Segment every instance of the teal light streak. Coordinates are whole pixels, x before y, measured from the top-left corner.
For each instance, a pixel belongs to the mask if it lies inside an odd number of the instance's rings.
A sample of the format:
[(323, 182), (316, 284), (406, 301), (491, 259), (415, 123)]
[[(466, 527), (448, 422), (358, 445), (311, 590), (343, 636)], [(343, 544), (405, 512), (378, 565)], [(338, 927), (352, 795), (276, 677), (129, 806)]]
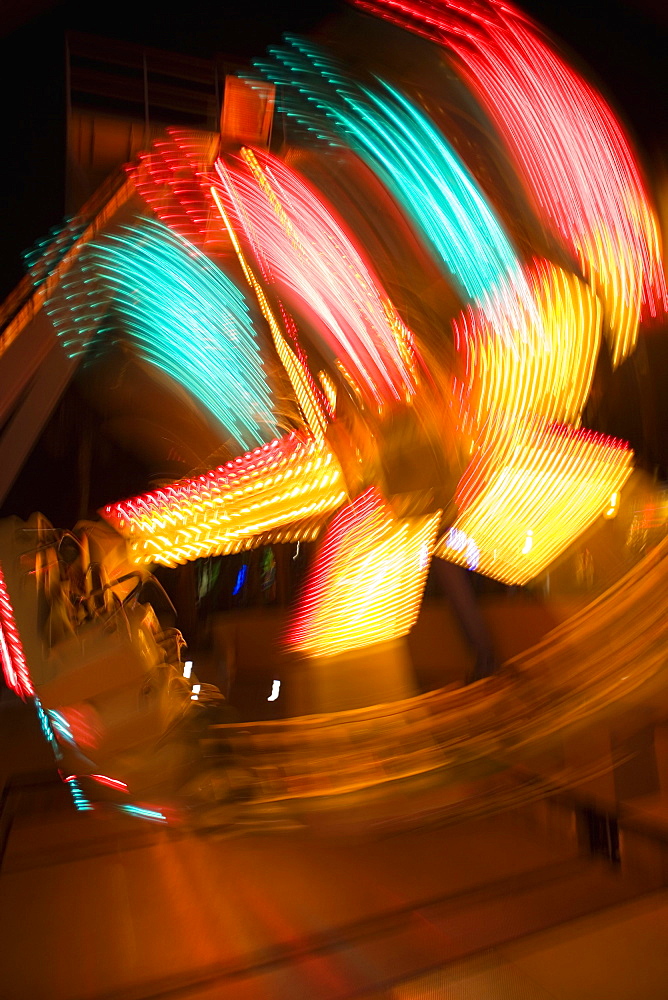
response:
[(47, 714), (54, 730), (60, 734), (64, 739), (76, 747), (76, 742), (71, 731), (69, 724), (65, 718), (58, 712), (54, 710), (48, 710)]
[(157, 221), (143, 220), (133, 227), (126, 227), (92, 246), (87, 268), (106, 286), (116, 315), (137, 346), (141, 355), (189, 390), (225, 427), (245, 450), (277, 436), (272, 403), (252, 322), (244, 296), (232, 281), (198, 249)]
[(271, 59), (257, 62), (256, 67), (274, 83), (282, 85), (284, 111), (317, 137), (326, 137), (327, 125), (333, 137), (350, 145), (392, 192), (436, 255), (469, 299), (480, 303), (510, 284), (521, 282), (519, 261), (495, 214), (468, 168), (426, 115), (401, 92), (378, 78), (374, 88), (361, 84), (315, 46), (287, 35), (286, 46), (269, 50)]
[(55, 736), (49, 717), (43, 707), (39, 698), (35, 697), (34, 702), (41, 729), (44, 736), (51, 746), (56, 760), (62, 759), (62, 753)]
[(66, 219), (60, 226), (52, 228), (46, 237), (36, 242), (34, 246), (23, 254), (25, 264), (36, 287), (41, 284), (58, 265), (85, 229), (85, 223), (76, 218)]
[(138, 818), (155, 822), (167, 823), (167, 817), (161, 812), (132, 805), (123, 805), (118, 807), (121, 810)]
[(78, 811), (89, 811), (93, 810), (94, 806), (84, 793), (77, 779), (71, 776), (66, 783), (72, 796), (75, 807)]

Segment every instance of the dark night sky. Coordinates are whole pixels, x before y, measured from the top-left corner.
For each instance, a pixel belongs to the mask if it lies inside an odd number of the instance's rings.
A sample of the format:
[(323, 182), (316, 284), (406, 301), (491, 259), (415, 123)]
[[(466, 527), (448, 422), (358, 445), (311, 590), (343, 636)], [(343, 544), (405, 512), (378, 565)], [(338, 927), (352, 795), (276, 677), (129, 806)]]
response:
[[(343, 7), (343, 0), (323, 0), (313, 5), (301, 0), (260, 0), (251, 4), (190, 0), (178, 14), (155, 2), (96, 3), (92, 0), (3, 0), (0, 13), (0, 64), (3, 74), (3, 150), (1, 167), (6, 194), (0, 256), (0, 296), (8, 293), (22, 274), (21, 252), (62, 219), (65, 155), (64, 34), (68, 28), (203, 56), (219, 53), (244, 57), (259, 55), (286, 30), (306, 32)], [(666, 125), (662, 118), (665, 93), (665, 56), (668, 19), (661, 0), (643, 0), (635, 4), (619, 1), (584, 3), (579, 0), (526, 0), (524, 8), (566, 43), (591, 69), (626, 120), (648, 162), (656, 162), (658, 151), (666, 149)]]

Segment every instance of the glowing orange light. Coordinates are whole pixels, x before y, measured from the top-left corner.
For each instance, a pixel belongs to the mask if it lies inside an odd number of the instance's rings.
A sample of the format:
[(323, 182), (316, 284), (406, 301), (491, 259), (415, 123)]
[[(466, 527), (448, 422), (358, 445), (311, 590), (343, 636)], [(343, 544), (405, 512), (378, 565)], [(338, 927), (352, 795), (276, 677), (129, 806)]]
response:
[[(632, 453), (623, 442), (591, 432), (536, 422), (523, 434), (514, 439), (512, 448), (504, 451), (502, 461), (497, 452), (489, 456), (484, 475), (484, 486), (463, 508), (455, 521), (454, 531), (463, 533), (474, 542), (479, 554), (478, 568), (482, 572), (508, 584), (524, 584), (537, 575), (607, 509), (611, 493), (620, 490), (632, 470)], [(451, 532), (437, 543), (436, 554), (466, 566), (466, 553), (450, 544)]]
[(396, 519), (375, 488), (370, 488), (337, 515), (330, 526), (308, 581), (287, 640), (292, 648), (309, 656), (330, 656), (405, 636), (416, 620), (441, 511), (426, 517)]

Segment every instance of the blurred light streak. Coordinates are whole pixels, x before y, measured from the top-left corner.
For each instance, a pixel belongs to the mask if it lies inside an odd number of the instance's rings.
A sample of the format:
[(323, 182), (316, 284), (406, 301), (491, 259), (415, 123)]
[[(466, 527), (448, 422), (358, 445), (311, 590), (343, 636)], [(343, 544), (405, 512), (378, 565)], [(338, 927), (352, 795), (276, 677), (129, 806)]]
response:
[(605, 510), (611, 492), (620, 488), (630, 472), (632, 455), (623, 442), (577, 430), (590, 390), (601, 338), (602, 312), (599, 300), (581, 280), (546, 261), (536, 260), (526, 268), (526, 282), (532, 289), (535, 311), (519, 328), (505, 327), (513, 336), (501, 335), (482, 313), (467, 308), (454, 323), (455, 342), (462, 361), (463, 381), (455, 390), (464, 403), (474, 444), (472, 458), (457, 487), (455, 532), (438, 541), (437, 554), (464, 565), (470, 562), (462, 546), (455, 543), (461, 531), (478, 549), (478, 570), (506, 583), (523, 584), (539, 573)]
[[(467, 410), (476, 449), (502, 448), (504, 439), (508, 448), (524, 430), (526, 420), (537, 417), (579, 426), (581, 414), (589, 395), (601, 340), (601, 310), (599, 301), (581, 280), (546, 261), (535, 259), (525, 272), (527, 286), (531, 288), (534, 305), (533, 315), (525, 315), (520, 326), (505, 323), (503, 334), (479, 311), (468, 308), (453, 322), (455, 345), (461, 361), (462, 379), (454, 390)], [(459, 503), (466, 503), (475, 482), (472, 467), (465, 475), (459, 490)]]
[(87, 797), (83, 791), (76, 776), (71, 776), (64, 779), (71, 794), (75, 807), (79, 811), (92, 811), (95, 807)]
[(640, 318), (655, 317), (668, 308), (668, 301), (657, 223), (634, 152), (617, 119), (603, 98), (544, 41), (522, 12), (499, 0), (458, 5), (427, 0), (352, 0), (358, 6), (419, 33), (447, 47), (456, 56), (463, 75), (502, 135), (544, 223), (573, 251), (592, 287), (604, 302), (613, 363), (616, 367), (634, 348)]
[(79, 215), (65, 221), (60, 227), (54, 227), (46, 237), (38, 242), (28, 251), (24, 255), (25, 265), (30, 274), (34, 287), (37, 287), (47, 280), (52, 273), (56, 272), (70, 251), (81, 237), (86, 227), (85, 223)]
[(12, 604), (1, 565), (0, 568), (0, 654), (5, 682), (9, 688), (24, 700), (34, 695), (34, 690), (20, 635), (15, 618)]
[(62, 751), (57, 741), (49, 718), (39, 698), (35, 695), (34, 702), (42, 732), (45, 738), (50, 745), (54, 754), (55, 759), (59, 762), (62, 758)]
[(227, 209), (247, 238), (267, 280), (277, 284), (280, 294), (302, 313), (329, 346), (354, 373), (357, 381), (366, 388), (378, 405), (388, 398), (403, 399), (415, 392), (416, 360), (412, 338), (389, 300), (371, 266), (343, 224), (304, 179), (271, 154), (242, 149), (243, 164), (219, 160), (216, 165)]
[(308, 579), (286, 639), (292, 649), (312, 657), (331, 656), (399, 638), (407, 634), (417, 618), (429, 563), (424, 553), (430, 554), (435, 539), (441, 512), (424, 517), (396, 519), (376, 488), (371, 487), (338, 513), (331, 523)]
[(443, 545), (448, 552), (464, 553), (467, 568), (474, 571), (478, 569), (480, 561), (480, 553), (478, 547), (474, 541), (465, 534), (461, 529), (453, 527), (449, 529), (445, 537)]
[(272, 402), (250, 313), (242, 292), (202, 253), (156, 220), (143, 219), (105, 235), (82, 251), (79, 268), (67, 275), (47, 307), (65, 349), (72, 356), (85, 352), (93, 338), (117, 336), (117, 321), (136, 346), (140, 356), (163, 371), (194, 395), (245, 449), (261, 442), (277, 433)]
[(267, 699), (268, 702), (273, 702), (277, 700), (279, 696), (281, 683), (280, 680), (272, 680), (272, 687), (270, 696)]
[(143, 154), (127, 170), (139, 194), (164, 224), (201, 250), (214, 253), (229, 246), (227, 235), (213, 206), (206, 175), (218, 153), (219, 138), (217, 134), (168, 129), (166, 139), (155, 143), (149, 152)]
[(137, 225), (112, 233), (92, 248), (92, 262), (99, 280), (103, 281), (115, 311), (119, 313), (143, 357), (167, 373), (205, 405), (242, 446), (250, 447), (276, 432), (272, 403), (250, 314), (242, 292), (207, 257), (160, 223), (145, 219)]
[(323, 442), (328, 424), (327, 408), (314, 383), (304, 357), (297, 340), (294, 325), (283, 309), (282, 312), (283, 322), (289, 327), (295, 349), (289, 345), (262, 286), (249, 266), (233, 227), (216, 188), (212, 186), (211, 194), (226, 228), (245, 277), (256, 296), (261, 311), (269, 327), (278, 356), (286, 371), (305, 422), (306, 426), (316, 441)]
[[(50, 260), (46, 266), (50, 269), (48, 275), (44, 276), (41, 263), (29, 254), (31, 278), (34, 274), (35, 290), (29, 298), (18, 301), (16, 296), (23, 293), (23, 282), (18, 286), (14, 294), (9, 296), (0, 311), (0, 323), (3, 327), (0, 337), (0, 355), (2, 355), (33, 319), (54, 293), (65, 276), (75, 263), (81, 251), (94, 236), (101, 231), (119, 210), (123, 208), (132, 196), (133, 186), (126, 178), (121, 185), (115, 177), (112, 186), (104, 185), (83, 208), (81, 214), (82, 230), (62, 256), (58, 250), (57, 259)], [(77, 222), (73, 220), (68, 226), (72, 231)], [(49, 253), (48, 248), (46, 254), (48, 259)]]
[(323, 370), (318, 372), (318, 377), (332, 414), (334, 417), (336, 412), (337, 387), (327, 372)]
[[(282, 88), (282, 108), (319, 138), (350, 145), (387, 186), (469, 301), (474, 301), (493, 314), (494, 300), (508, 287), (522, 291), (523, 279), (517, 255), (473, 175), (430, 119), (400, 91), (376, 77), (375, 88), (360, 83), (323, 50), (299, 38), (286, 36), (286, 46), (269, 49), (271, 59), (255, 62), (257, 69)], [(532, 309), (528, 289), (523, 297), (525, 308)]]
[(237, 596), (242, 589), (244, 585), (246, 580), (248, 567), (247, 564), (243, 564), (240, 569), (238, 573), (236, 581), (234, 587), (232, 591), (232, 596)]
[(99, 512), (127, 539), (131, 556), (140, 564), (158, 563), (173, 566), (197, 558), (240, 551), (256, 545), (272, 530), (275, 541), (293, 541), (300, 538), (315, 538), (320, 529), (320, 518), (347, 499), (341, 470), (334, 455), (326, 446), (295, 432), (280, 440), (275, 440), (198, 477), (183, 480), (139, 497), (108, 506)]
[(605, 512), (604, 516), (608, 519), (615, 517), (619, 510), (619, 499), (620, 495), (619, 491), (615, 491), (610, 498), (608, 508)]
[(128, 784), (118, 779), (115, 779), (105, 775), (97, 774), (91, 774), (86, 776), (107, 787), (124, 792), (128, 792)]
[(80, 747), (95, 748), (99, 746), (101, 736), (99, 718), (96, 709), (90, 704), (85, 701), (77, 705), (70, 705), (66, 708), (62, 708), (58, 714), (61, 725), (67, 726), (67, 733), (63, 734), (75, 744)]
[[(537, 575), (605, 511), (612, 492), (620, 490), (632, 470), (632, 453), (624, 442), (589, 431), (575, 429), (538, 420), (510, 442), (511, 446), (500, 456), (494, 452), (486, 457), (483, 488), (462, 507), (453, 527), (475, 541), (480, 554), (479, 571), (508, 584), (521, 586)], [(438, 541), (436, 554), (466, 566), (466, 553), (449, 542), (450, 535)]]
[(164, 813), (154, 809), (150, 809), (132, 805), (127, 804), (117, 807), (121, 810), (137, 818), (150, 821), (162, 823), (168, 823), (167, 817)]
[(55, 710), (49, 709), (47, 713), (54, 731), (58, 739), (62, 740), (76, 747), (77, 742), (71, 728), (68, 720), (62, 713)]

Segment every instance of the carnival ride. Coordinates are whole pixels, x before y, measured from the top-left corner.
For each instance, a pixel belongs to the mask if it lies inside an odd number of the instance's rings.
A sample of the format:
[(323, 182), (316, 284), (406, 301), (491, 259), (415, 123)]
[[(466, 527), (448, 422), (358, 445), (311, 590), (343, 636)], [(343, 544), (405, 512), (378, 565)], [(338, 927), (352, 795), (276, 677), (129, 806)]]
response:
[(369, 57), (361, 70), (354, 42), (336, 38), (329, 47), (290, 36), (238, 87), (264, 124), (276, 108), (285, 127), (282, 142), (243, 142), (243, 129), (222, 136), (173, 130), (137, 161), (94, 214), (70, 220), (31, 263), (34, 291), (4, 328), (2, 350), (11, 361), (23, 339), (39, 346), (29, 357), (54, 361), (56, 395), (74, 368), (119, 335), (144, 362), (165, 372), (216, 422), (227, 461), (101, 510), (102, 521), (59, 532), (42, 517), (4, 521), (0, 541), (0, 634), (6, 682), (23, 698), (32, 698), (78, 808), (90, 808), (94, 789), (110, 789), (118, 806), (145, 818), (166, 820), (165, 803), (216, 803), (231, 795), (224, 764), (231, 747), (253, 777), (253, 794), (266, 800), (338, 793), (430, 771), (461, 773), (485, 760), (498, 767), (660, 677), (668, 650), (665, 620), (665, 543), (581, 614), (480, 686), (385, 703), (382, 685), (357, 710), (240, 727), (215, 725), (219, 695), (183, 671), (180, 634), (158, 620), (149, 569), (281, 542), (322, 539), (284, 640), (287, 652), (334, 682), (344, 660), (361, 672), (374, 655), (395, 675), (409, 669), (402, 642), (416, 620), (431, 559), (444, 559), (513, 586), (533, 580), (601, 517), (613, 515), (634, 465), (628, 444), (581, 426), (601, 352), (616, 367), (633, 352), (642, 325), (663, 319), (668, 306), (658, 224), (636, 156), (609, 106), (521, 13), (495, 0), (473, 4), (357, 0), (356, 7), (395, 24), (385, 37), (425, 61)]

